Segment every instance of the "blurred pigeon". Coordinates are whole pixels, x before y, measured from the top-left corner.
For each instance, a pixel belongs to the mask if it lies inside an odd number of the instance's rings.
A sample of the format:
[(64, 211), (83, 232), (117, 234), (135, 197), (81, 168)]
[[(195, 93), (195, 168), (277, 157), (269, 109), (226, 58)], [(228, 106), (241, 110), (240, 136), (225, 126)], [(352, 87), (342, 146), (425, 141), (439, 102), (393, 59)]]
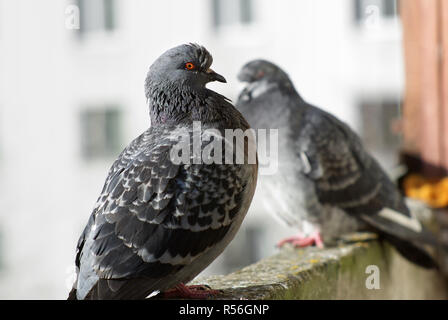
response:
[[(236, 105), (254, 129), (265, 128), (278, 129), (278, 173), (272, 176), (261, 176), (254, 202), (256, 202), (259, 194), (270, 203), (273, 211), (291, 226), (297, 227), (300, 231), (299, 235), (283, 240), (279, 245), (289, 242), (296, 246), (305, 246), (314, 244), (322, 248), (323, 242), (333, 242), (343, 233), (368, 230), (375, 231), (390, 242), (404, 256), (420, 266), (429, 268), (437, 266), (423, 244), (436, 245), (436, 239), (423, 228), (419, 221), (412, 215), (399, 191), (377, 162), (364, 148), (359, 137), (344, 123), (328, 113), (305, 102), (297, 92), (287, 74), (274, 64), (263, 60), (254, 60), (244, 66), (238, 76), (239, 80), (249, 83), (240, 95)], [(259, 149), (260, 163), (262, 164), (261, 152)]]
[[(257, 175), (257, 164), (190, 163), (193, 156), (186, 151), (187, 162), (174, 162), (171, 150), (178, 144), (185, 133), (192, 135), (195, 121), (200, 121), (202, 135), (206, 129), (214, 129), (219, 133), (227, 129), (249, 129), (248, 124), (239, 112), (221, 95), (204, 87), (208, 82), (215, 81), (226, 82), (224, 78), (210, 69), (212, 57), (204, 47), (194, 44), (187, 44), (170, 49), (158, 58), (149, 69), (145, 84), (145, 91), (150, 110), (151, 127), (129, 144), (111, 167), (102, 192), (77, 245), (76, 264), (78, 271), (77, 278), (68, 299), (143, 299), (152, 293), (176, 290), (188, 298), (206, 298), (210, 293), (201, 288), (184, 286), (210, 264), (224, 249), (233, 238), (241, 224), (251, 202), (255, 188)], [(206, 144), (200, 143), (201, 151)]]

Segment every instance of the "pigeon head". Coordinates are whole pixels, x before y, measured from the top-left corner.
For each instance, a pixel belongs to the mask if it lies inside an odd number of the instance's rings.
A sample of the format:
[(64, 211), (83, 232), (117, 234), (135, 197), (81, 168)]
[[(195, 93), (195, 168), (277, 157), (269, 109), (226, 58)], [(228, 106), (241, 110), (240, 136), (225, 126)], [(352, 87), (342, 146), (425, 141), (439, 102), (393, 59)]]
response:
[(151, 66), (148, 72), (145, 83), (145, 94), (148, 101), (150, 111), (151, 125), (160, 124), (173, 123), (177, 124), (181, 122), (199, 118), (200, 121), (208, 121), (216, 116), (217, 111), (212, 108), (205, 108), (207, 98), (211, 96), (221, 99), (226, 99), (222, 96), (206, 88), (206, 84), (212, 81), (226, 82), (225, 78), (212, 70), (210, 67), (213, 61), (211, 54), (202, 46), (195, 44), (185, 44), (173, 48), (162, 54)]
[(181, 87), (185, 86), (193, 89), (200, 88), (204, 88), (207, 83), (213, 81), (226, 82), (225, 78), (212, 70), (210, 67), (213, 61), (211, 54), (202, 46), (195, 44), (185, 44), (173, 48), (162, 54), (151, 66), (147, 75), (145, 86), (147, 96), (152, 86), (158, 86)]
[(251, 61), (244, 65), (238, 74), (238, 79), (243, 82), (253, 83), (261, 81), (286, 83), (290, 84), (291, 82), (287, 74), (280, 68), (276, 65), (268, 61), (259, 59)]

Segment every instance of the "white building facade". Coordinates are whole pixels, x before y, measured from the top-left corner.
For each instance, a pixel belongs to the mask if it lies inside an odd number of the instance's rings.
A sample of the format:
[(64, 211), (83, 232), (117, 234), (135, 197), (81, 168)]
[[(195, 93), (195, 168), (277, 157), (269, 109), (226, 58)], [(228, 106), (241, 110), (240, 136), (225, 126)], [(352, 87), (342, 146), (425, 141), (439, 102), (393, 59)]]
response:
[[(274, 2), (269, 0), (201, 0), (188, 1), (100, 0), (59, 1), (45, 0), (0, 0), (0, 299), (27, 299), (66, 298), (78, 238), (90, 214), (110, 166), (123, 147), (148, 127), (150, 122), (143, 89), (144, 78), (150, 65), (164, 50), (185, 42), (197, 42), (207, 47), (214, 57), (213, 69), (225, 76), (229, 84), (211, 83), (210, 87), (235, 101), (241, 86), (235, 78), (239, 68), (250, 59), (259, 58), (272, 60), (287, 70), (301, 95), (310, 102), (330, 111), (353, 126), (388, 166), (396, 163), (396, 154), (390, 152), (392, 146), (388, 144), (395, 137), (372, 135), (372, 125), (391, 120), (398, 111), (403, 85), (403, 70), (400, 23), (392, 0), (283, 0)], [(265, 214), (250, 211), (241, 231), (229, 248), (206, 272), (211, 273), (227, 272), (275, 252), (275, 242), (295, 231), (284, 227)]]

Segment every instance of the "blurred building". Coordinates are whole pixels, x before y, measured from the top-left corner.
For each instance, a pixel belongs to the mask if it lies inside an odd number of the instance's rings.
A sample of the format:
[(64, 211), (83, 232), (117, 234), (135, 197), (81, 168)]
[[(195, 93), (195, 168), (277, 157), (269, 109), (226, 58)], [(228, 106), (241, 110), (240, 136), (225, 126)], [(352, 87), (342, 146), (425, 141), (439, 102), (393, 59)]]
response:
[[(76, 242), (90, 214), (112, 161), (125, 145), (149, 126), (149, 117), (143, 90), (143, 83), (149, 65), (165, 50), (181, 43), (196, 42), (205, 45), (214, 56), (214, 69), (226, 76), (229, 84), (210, 84), (211, 88), (235, 100), (241, 87), (236, 78), (239, 68), (248, 60), (261, 57), (272, 60), (287, 70), (305, 99), (330, 111), (353, 126), (361, 135), (369, 147), (389, 169), (395, 164), (399, 139), (391, 130), (394, 120), (399, 116), (403, 79), (401, 29), (395, 1), (383, 0), (285, 0), (274, 2), (267, 0), (232, 0), (156, 1), (92, 0), (64, 1), (0, 0), (0, 298), (65, 299), (72, 274)], [(275, 223), (271, 215), (251, 210), (234, 242), (205, 273), (226, 273), (275, 252), (274, 243), (296, 231)]]

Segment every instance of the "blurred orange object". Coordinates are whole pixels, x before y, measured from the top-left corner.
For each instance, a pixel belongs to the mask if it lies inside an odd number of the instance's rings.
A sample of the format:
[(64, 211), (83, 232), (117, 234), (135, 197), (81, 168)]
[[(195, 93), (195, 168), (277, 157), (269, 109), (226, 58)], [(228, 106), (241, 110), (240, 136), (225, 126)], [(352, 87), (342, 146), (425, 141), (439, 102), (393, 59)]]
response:
[(439, 181), (430, 180), (420, 175), (416, 174), (412, 174), (404, 178), (403, 185), (406, 196), (418, 199), (424, 202), (430, 206), (434, 208), (442, 208), (448, 206), (448, 177), (443, 178)]

